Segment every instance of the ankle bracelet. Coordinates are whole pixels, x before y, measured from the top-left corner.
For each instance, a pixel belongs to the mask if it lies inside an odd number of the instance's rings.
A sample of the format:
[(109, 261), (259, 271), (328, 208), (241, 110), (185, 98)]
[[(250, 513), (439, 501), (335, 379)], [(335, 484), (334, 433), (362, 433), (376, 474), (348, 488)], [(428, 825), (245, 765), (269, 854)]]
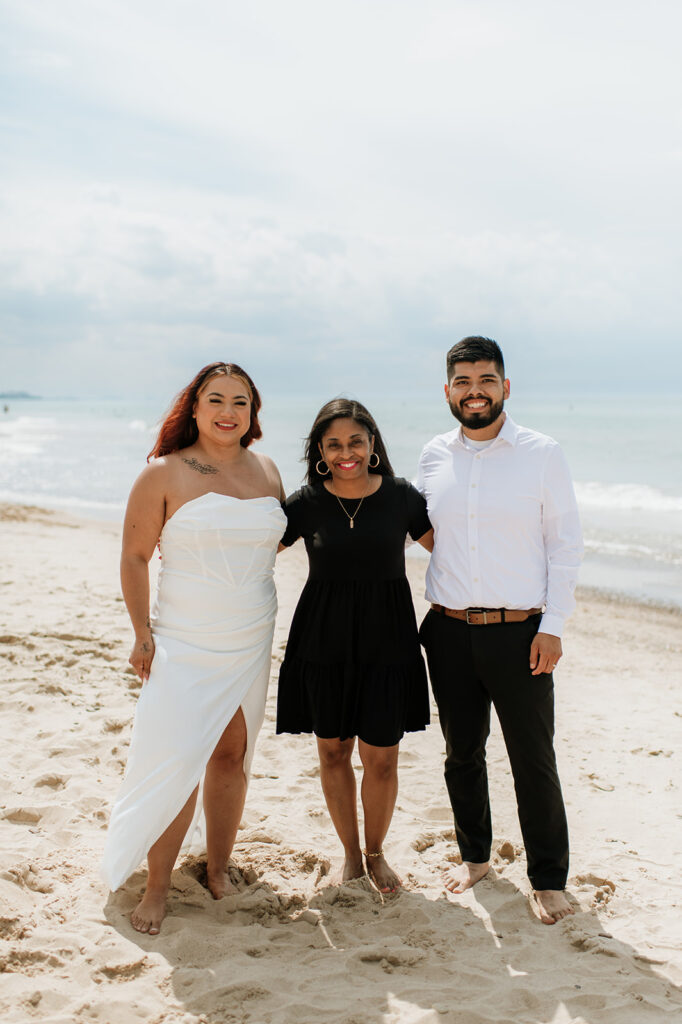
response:
[(383, 856), (383, 848), (379, 849), (379, 851), (375, 852), (368, 852), (366, 848), (363, 848), (363, 853), (365, 857), (370, 858), (375, 858)]

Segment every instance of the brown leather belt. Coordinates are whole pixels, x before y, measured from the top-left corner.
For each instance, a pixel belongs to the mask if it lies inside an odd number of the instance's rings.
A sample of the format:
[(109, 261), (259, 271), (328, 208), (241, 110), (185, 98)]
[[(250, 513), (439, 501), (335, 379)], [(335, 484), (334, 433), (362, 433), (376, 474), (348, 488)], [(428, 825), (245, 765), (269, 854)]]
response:
[(535, 608), (526, 610), (469, 608), (461, 610), (446, 608), (438, 604), (431, 603), (431, 609), (452, 618), (464, 621), (469, 625), (483, 625), (525, 621), (531, 616), (542, 613), (542, 608)]

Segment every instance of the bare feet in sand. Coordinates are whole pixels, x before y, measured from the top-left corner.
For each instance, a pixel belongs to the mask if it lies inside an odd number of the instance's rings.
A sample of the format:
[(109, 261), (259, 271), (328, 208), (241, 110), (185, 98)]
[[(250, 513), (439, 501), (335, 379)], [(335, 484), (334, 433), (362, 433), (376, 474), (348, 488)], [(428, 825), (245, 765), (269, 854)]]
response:
[(131, 915), (131, 922), (136, 931), (154, 935), (159, 934), (160, 928), (166, 912), (166, 903), (167, 889), (159, 890), (152, 890), (148, 888), (140, 902)]
[(398, 875), (390, 868), (382, 854), (366, 854), (366, 861), (367, 873), (370, 878), (378, 890), (383, 894), (395, 893), (402, 886), (402, 882)]
[(534, 901), (537, 913), (544, 924), (551, 925), (565, 917), (574, 914), (574, 910), (568, 901), (563, 890), (543, 890), (534, 892)]
[(207, 887), (215, 900), (220, 900), (226, 895), (236, 894), (239, 891), (230, 878), (228, 871), (223, 869), (211, 870), (207, 869)]
[(352, 857), (348, 856), (345, 857), (343, 867), (341, 873), (337, 877), (338, 882), (343, 883), (364, 877), (365, 872), (361, 853), (356, 854), (358, 855)]
[(489, 862), (478, 863), (464, 861), (460, 864), (455, 865), (445, 870), (442, 875), (445, 886), (451, 893), (460, 894), (472, 887), (487, 874), (489, 867)]

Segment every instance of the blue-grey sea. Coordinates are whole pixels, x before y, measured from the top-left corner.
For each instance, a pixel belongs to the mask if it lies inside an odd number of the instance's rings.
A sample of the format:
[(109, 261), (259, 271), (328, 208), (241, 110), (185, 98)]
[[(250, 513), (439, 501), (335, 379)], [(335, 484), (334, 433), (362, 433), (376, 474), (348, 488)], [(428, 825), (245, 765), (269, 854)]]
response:
[[(580, 580), (584, 585), (654, 603), (682, 607), (682, 402), (679, 397), (633, 398), (593, 396), (579, 398), (556, 395), (545, 401), (525, 397), (511, 399), (506, 407), (515, 421), (554, 436), (561, 444), (571, 465), (585, 534), (586, 554)], [(165, 405), (116, 401), (0, 399), (0, 501), (32, 504), (92, 517), (121, 520), (131, 484), (143, 466)], [(387, 393), (361, 396), (379, 424), (397, 474), (413, 479), (422, 445), (435, 434), (452, 429), (455, 423), (440, 395), (412, 397)], [(302, 483), (302, 442), (322, 401), (290, 396), (267, 400), (262, 413), (264, 436), (258, 447), (276, 459), (288, 492)], [(657, 410), (644, 419), (640, 410)]]

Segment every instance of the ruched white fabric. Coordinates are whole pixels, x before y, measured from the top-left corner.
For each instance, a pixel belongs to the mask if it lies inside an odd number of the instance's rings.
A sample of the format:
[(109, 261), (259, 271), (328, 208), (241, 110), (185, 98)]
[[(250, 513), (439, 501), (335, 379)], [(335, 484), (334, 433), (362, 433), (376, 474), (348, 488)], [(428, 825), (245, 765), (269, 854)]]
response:
[(241, 705), (248, 736), (244, 766), (247, 779), (256, 738), (263, 721), (277, 603), (273, 574), (276, 549), (287, 522), (278, 501), (272, 497), (241, 499), (211, 492), (186, 503), (166, 522), (161, 535), (162, 566), (152, 620), (155, 652), (148, 681), (143, 685), (137, 705), (126, 772), (111, 815), (101, 875), (113, 891), (120, 886), (140, 864), (151, 847), (184, 806), (201, 777), (223, 731)]

